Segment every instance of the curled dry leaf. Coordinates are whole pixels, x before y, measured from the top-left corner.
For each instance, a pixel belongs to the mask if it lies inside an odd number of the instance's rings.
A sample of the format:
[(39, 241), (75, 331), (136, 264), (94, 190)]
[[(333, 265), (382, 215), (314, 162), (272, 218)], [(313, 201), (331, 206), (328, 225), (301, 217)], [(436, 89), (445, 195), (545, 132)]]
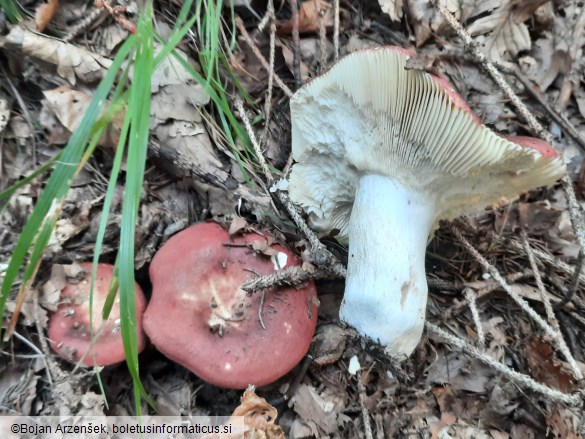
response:
[(254, 391), (254, 386), (249, 386), (245, 391), (241, 399), (240, 405), (236, 407), (232, 414), (232, 418), (239, 417), (244, 417), (244, 435), (239, 431), (232, 436), (223, 434), (221, 436), (212, 434), (203, 436), (202, 439), (265, 439), (287, 439), (281, 427), (275, 423), (278, 413), (276, 409), (263, 398), (256, 395)]
[(37, 31), (42, 32), (47, 26), (51, 21), (55, 14), (59, 5), (59, 0), (47, 0), (49, 1), (38, 6), (35, 15), (35, 22)]
[(34, 33), (18, 26), (14, 26), (6, 37), (0, 38), (0, 47), (4, 47), (15, 51), (19, 51), (24, 55), (30, 56), (56, 66), (58, 74), (74, 85), (77, 78), (84, 82), (93, 82), (101, 79), (113, 62), (109, 59), (63, 41)]

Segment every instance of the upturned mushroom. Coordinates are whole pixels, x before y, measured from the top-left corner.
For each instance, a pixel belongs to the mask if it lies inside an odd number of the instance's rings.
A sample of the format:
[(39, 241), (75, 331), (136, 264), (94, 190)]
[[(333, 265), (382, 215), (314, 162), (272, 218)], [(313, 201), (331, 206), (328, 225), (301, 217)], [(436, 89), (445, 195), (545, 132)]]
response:
[(150, 275), (153, 287), (152, 296), (144, 317), (144, 327), (152, 342), (164, 355), (187, 368), (207, 382), (226, 388), (246, 388), (249, 384), (260, 386), (272, 383), (295, 367), (307, 352), (317, 323), (317, 298), (314, 283), (308, 282), (300, 288), (276, 287), (250, 295), (240, 288), (244, 281), (253, 276), (273, 274), (280, 269), (299, 265), (298, 257), (283, 247), (272, 243), (268, 233), (249, 233), (232, 237), (217, 224), (203, 223), (189, 227), (171, 238), (155, 255), (150, 266)]
[(383, 47), (353, 53), (296, 92), (291, 101), (293, 166), (288, 187), (290, 198), (307, 211), (313, 228), (325, 232), (338, 229), (340, 238), (349, 242), (348, 271), (340, 318), (364, 335), (385, 346), (388, 354), (399, 357), (409, 356), (420, 340), (423, 331), (427, 296), (425, 268), (425, 252), (427, 241), (441, 219), (450, 219), (473, 212), (535, 187), (551, 185), (566, 172), (564, 162), (554, 149), (542, 141), (524, 137), (504, 138), (484, 126), (445, 79), (417, 70), (406, 70), (406, 62), (413, 54), (401, 48)]
[[(93, 330), (90, 330), (90, 286), (92, 263), (80, 263), (82, 269), (81, 276), (77, 280), (68, 279), (60, 294), (60, 303), (57, 309), (49, 318), (48, 333), (52, 347), (61, 357), (70, 362), (75, 363), (81, 361), (82, 366), (105, 366), (119, 363), (125, 360), (125, 355), (120, 327), (120, 308), (118, 298), (114, 303), (108, 319), (104, 322), (101, 313), (108, 294), (114, 271), (114, 265), (98, 263), (94, 288), (93, 311)], [(142, 315), (146, 307), (146, 300), (140, 287), (135, 284), (136, 302), (138, 353), (144, 349), (146, 340), (142, 327)]]

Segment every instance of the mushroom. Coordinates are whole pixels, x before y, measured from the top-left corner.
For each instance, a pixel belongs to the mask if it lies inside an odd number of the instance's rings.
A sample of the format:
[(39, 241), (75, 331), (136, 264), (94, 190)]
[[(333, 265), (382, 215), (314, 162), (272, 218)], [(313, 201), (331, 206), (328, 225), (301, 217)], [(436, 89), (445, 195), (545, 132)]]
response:
[[(108, 294), (114, 271), (114, 265), (98, 263), (94, 287), (93, 304), (93, 331), (90, 331), (90, 316), (89, 312), (90, 298), (91, 263), (79, 264), (82, 269), (80, 279), (66, 279), (65, 285), (60, 292), (60, 303), (56, 310), (49, 318), (48, 333), (52, 347), (62, 358), (73, 363), (79, 363), (84, 366), (105, 366), (115, 364), (126, 360), (120, 328), (120, 316), (119, 297), (115, 301), (109, 316), (105, 323), (102, 318), (102, 310)], [(146, 340), (142, 327), (142, 315), (146, 307), (146, 300), (140, 287), (135, 284), (138, 346), (139, 353), (145, 348)], [(94, 340), (90, 340), (93, 334)]]
[(247, 293), (239, 287), (251, 276), (268, 275), (280, 269), (299, 265), (299, 260), (288, 250), (278, 245), (271, 245), (272, 239), (266, 232), (248, 233), (242, 236), (232, 237), (216, 223), (201, 223), (186, 229), (169, 239), (154, 257), (150, 266), (150, 275), (153, 287), (152, 296), (144, 317), (144, 328), (157, 349), (169, 358), (187, 368), (204, 380), (220, 387), (244, 389), (249, 384), (260, 386), (273, 382), (288, 372), (301, 360), (308, 350), (317, 323), (317, 303), (316, 290), (313, 282), (307, 282), (302, 288), (276, 287), (252, 294)]
[(348, 271), (340, 318), (362, 334), (385, 346), (388, 354), (399, 357), (409, 356), (420, 340), (423, 329), (427, 296), (425, 269), (425, 252), (427, 241), (441, 219), (450, 219), (476, 211), (534, 187), (550, 185), (565, 173), (565, 165), (555, 150), (540, 140), (522, 137), (504, 138), (486, 128), (452, 88), (446, 80), (418, 70), (406, 70), (406, 62), (413, 54), (396, 46), (353, 52), (327, 72), (299, 89), (291, 100), (292, 152), (297, 163), (293, 166), (288, 187), (291, 200), (306, 209), (314, 230), (325, 232), (337, 230), (339, 238), (349, 243)]

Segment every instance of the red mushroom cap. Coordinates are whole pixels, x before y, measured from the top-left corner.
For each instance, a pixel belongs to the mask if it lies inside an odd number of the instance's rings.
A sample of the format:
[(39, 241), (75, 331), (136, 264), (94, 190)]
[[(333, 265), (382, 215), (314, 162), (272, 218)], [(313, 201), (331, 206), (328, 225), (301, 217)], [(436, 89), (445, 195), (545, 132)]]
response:
[[(92, 263), (82, 263), (81, 266), (86, 274), (86, 278), (76, 283), (69, 281), (61, 291), (60, 296), (61, 303), (56, 311), (49, 319), (48, 333), (53, 349), (63, 358), (73, 363), (77, 363), (85, 356), (81, 364), (85, 366), (104, 366), (118, 363), (125, 360), (125, 356), (120, 329), (120, 319), (119, 298), (117, 298), (102, 331), (96, 341), (91, 352), (85, 355), (91, 345), (89, 325), (90, 321), (89, 311), (90, 299), (89, 295)], [(94, 288), (93, 311), (93, 332), (94, 338), (103, 321), (101, 314), (108, 293), (114, 270), (114, 266), (107, 264), (99, 263), (97, 269)], [(136, 306), (139, 353), (145, 347), (146, 341), (142, 327), (142, 316), (146, 307), (146, 300), (140, 287), (136, 284)]]
[[(187, 368), (203, 379), (218, 386), (230, 388), (245, 388), (249, 384), (260, 386), (273, 382), (291, 370), (306, 354), (315, 330), (317, 319), (316, 290), (313, 282), (308, 282), (304, 288), (278, 287), (249, 295), (239, 287), (251, 276), (272, 274), (276, 271), (274, 259), (251, 249), (252, 244), (264, 245), (268, 236), (251, 233), (233, 238), (217, 224), (207, 223), (193, 226), (172, 237), (156, 254), (150, 266), (150, 275), (153, 286), (152, 297), (144, 317), (144, 328), (158, 350), (171, 359)], [(283, 268), (299, 265), (299, 260), (288, 250), (278, 245), (272, 245)], [(260, 303), (263, 296), (262, 319), (265, 329), (261, 325), (259, 317)]]

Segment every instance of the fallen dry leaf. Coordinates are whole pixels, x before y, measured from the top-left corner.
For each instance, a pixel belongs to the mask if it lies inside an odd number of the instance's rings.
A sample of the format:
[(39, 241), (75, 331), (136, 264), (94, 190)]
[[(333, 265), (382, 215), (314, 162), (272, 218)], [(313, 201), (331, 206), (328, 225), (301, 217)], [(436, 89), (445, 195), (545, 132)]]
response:
[(572, 392), (577, 390), (577, 385), (572, 375), (566, 367), (559, 361), (554, 358), (554, 351), (549, 343), (538, 337), (532, 337), (525, 342), (525, 357), (534, 378), (548, 386), (566, 393)]
[[(524, 24), (546, 0), (520, 0), (506, 1), (498, 0), (487, 2), (476, 12), (489, 12), (468, 26), (467, 30), (472, 36), (485, 35), (483, 45), (489, 58), (493, 61), (501, 61), (515, 57), (519, 52), (531, 49), (531, 40), (528, 27)], [(495, 8), (489, 13), (490, 7)]]
[(338, 418), (345, 408), (341, 395), (333, 393), (333, 389), (327, 387), (324, 391), (319, 392), (312, 385), (301, 384), (297, 390), (292, 400), (294, 409), (308, 425), (313, 423), (323, 432), (328, 435), (337, 431), (339, 422)]
[[(278, 413), (276, 409), (263, 398), (257, 396), (254, 391), (254, 386), (249, 386), (244, 393), (241, 399), (240, 405), (233, 411), (232, 417), (244, 417), (244, 439), (286, 439), (283, 431), (281, 427), (275, 423)], [(206, 437), (202, 439), (216, 439), (212, 436)], [(234, 439), (242, 437), (240, 432)], [(226, 439), (226, 435), (222, 435), (221, 438)]]
[(392, 21), (400, 21), (403, 15), (403, 6), (404, 0), (378, 0), (380, 6), (383, 12), (389, 15)]
[[(327, 30), (333, 27), (334, 18), (332, 5), (322, 0), (309, 0), (302, 3), (299, 13), (299, 22), (298, 27), (299, 33), (318, 33), (321, 25), (325, 26)], [(293, 27), (292, 20), (286, 20), (277, 23), (277, 33), (280, 35), (287, 35), (291, 33)]]
[(38, 32), (43, 32), (44, 30), (51, 21), (55, 14), (59, 5), (59, 0), (48, 0), (48, 2), (42, 4), (37, 7), (35, 15), (35, 20), (36, 28)]
[[(71, 133), (77, 128), (92, 100), (93, 96), (89, 94), (72, 89), (69, 86), (65, 85), (55, 89), (46, 91), (43, 93), (46, 99), (44, 102), (46, 108), (52, 112), (60, 123)], [(117, 146), (125, 115), (122, 110), (114, 118), (98, 143), (100, 146), (113, 148)], [(102, 112), (104, 114), (105, 108)]]
[(245, 231), (249, 226), (249, 225), (245, 219), (237, 215), (234, 215), (228, 231), (229, 235), (232, 236), (242, 231)]
[(70, 84), (74, 85), (77, 78), (84, 82), (93, 82), (101, 79), (113, 62), (109, 59), (63, 41), (32, 32), (19, 26), (14, 26), (6, 36), (0, 39), (0, 46), (43, 61), (56, 66), (58, 74), (67, 80)]

